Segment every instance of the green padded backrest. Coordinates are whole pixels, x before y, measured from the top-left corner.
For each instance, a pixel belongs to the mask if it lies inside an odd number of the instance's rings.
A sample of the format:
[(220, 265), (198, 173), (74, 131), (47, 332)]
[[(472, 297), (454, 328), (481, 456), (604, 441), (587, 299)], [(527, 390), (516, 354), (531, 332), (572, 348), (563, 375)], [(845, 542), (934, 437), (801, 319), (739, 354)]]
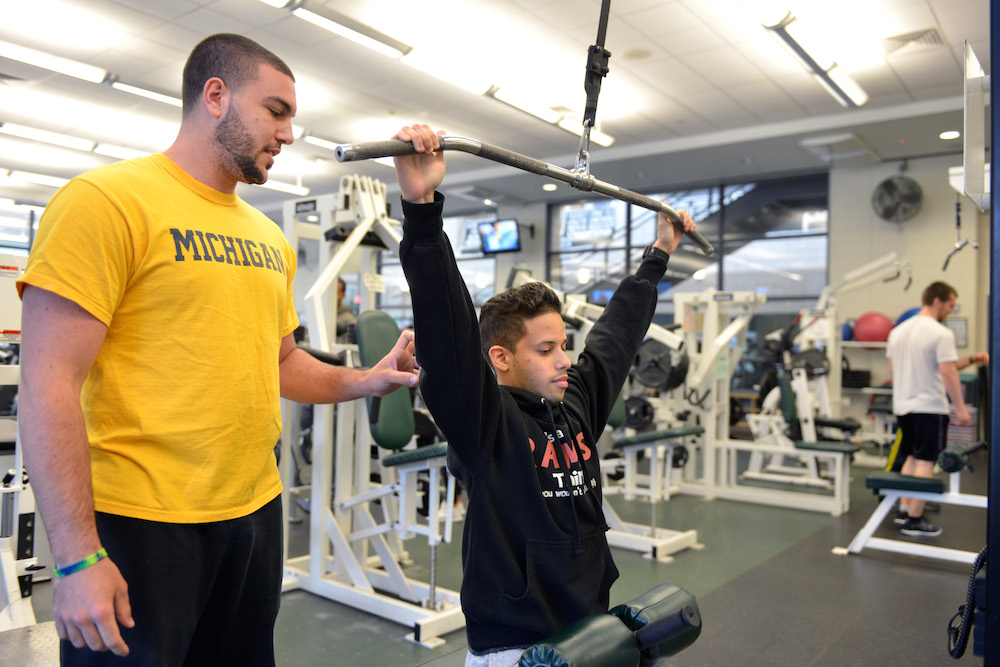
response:
[(780, 408), (784, 418), (787, 423), (792, 423), (798, 420), (795, 397), (791, 384), (790, 378), (786, 373), (778, 376), (778, 383), (780, 390)]
[(620, 393), (614, 404), (608, 419), (608, 424), (613, 430), (618, 428), (624, 424), (626, 416), (626, 408), (623, 396)]
[[(374, 399), (370, 396), (366, 399), (370, 415), (377, 410), (377, 417), (370, 425), (371, 434), (376, 444), (385, 449), (398, 450), (410, 442), (414, 433), (414, 422), (412, 404), (409, 388), (404, 386), (383, 397)], [(363, 367), (369, 368), (377, 364), (394, 346), (400, 335), (400, 329), (391, 316), (381, 311), (365, 311), (359, 315), (356, 325), (356, 331), (361, 363)]]
[(640, 654), (632, 631), (617, 618), (608, 614), (598, 614), (585, 617), (569, 625), (561, 631), (539, 642), (525, 650), (520, 659), (519, 667), (638, 667)]
[(674, 655), (695, 642), (701, 632), (700, 614), (695, 597), (684, 589), (674, 584), (662, 584), (639, 596), (610, 610), (609, 614), (617, 617), (634, 632), (658, 621), (665, 621), (677, 616), (686, 607), (690, 607), (697, 618), (696, 627), (677, 626), (675, 635), (642, 652), (642, 665), (649, 665), (660, 659)]

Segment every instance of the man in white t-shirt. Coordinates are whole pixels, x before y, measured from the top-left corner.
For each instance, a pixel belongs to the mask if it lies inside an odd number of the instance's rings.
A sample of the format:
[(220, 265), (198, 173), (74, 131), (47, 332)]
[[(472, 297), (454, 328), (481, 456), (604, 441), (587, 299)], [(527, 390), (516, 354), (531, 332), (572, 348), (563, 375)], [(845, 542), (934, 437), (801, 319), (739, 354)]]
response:
[[(988, 363), (988, 354), (983, 352), (959, 359), (952, 331), (943, 324), (948, 315), (957, 310), (955, 289), (943, 282), (934, 282), (925, 289), (922, 296), (922, 308), (919, 314), (906, 320), (891, 331), (888, 340), (887, 353), (893, 385), (893, 412), (897, 416), (901, 436), (899, 456), (906, 456), (901, 473), (920, 477), (931, 478), (936, 460), (945, 447), (949, 417), (949, 398), (955, 407), (956, 425), (968, 424), (971, 419), (962, 396), (958, 371), (974, 363)], [(935, 536), (941, 534), (941, 527), (930, 524), (923, 516), (925, 500), (901, 498), (897, 523), (901, 523), (901, 532), (908, 535)]]

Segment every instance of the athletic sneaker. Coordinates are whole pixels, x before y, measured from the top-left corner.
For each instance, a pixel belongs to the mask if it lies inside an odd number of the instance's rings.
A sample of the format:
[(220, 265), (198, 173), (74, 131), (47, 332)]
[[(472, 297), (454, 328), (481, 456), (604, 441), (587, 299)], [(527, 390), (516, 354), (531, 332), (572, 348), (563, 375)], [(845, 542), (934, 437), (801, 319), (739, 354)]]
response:
[(901, 525), (905, 524), (909, 517), (908, 513), (900, 511), (896, 515), (893, 522), (897, 525)]
[(932, 501), (925, 502), (924, 512), (939, 512), (941, 508), (940, 504)]
[(933, 525), (929, 523), (922, 517), (917, 518), (909, 517), (900, 529), (902, 534), (914, 536), (937, 536), (941, 534), (942, 530), (940, 526)]

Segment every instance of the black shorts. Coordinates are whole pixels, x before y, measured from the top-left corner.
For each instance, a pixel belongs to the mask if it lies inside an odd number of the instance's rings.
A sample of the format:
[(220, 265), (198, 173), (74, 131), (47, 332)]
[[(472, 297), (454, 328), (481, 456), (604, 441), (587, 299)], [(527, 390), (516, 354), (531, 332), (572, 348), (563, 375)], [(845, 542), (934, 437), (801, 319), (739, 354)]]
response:
[(941, 452), (946, 448), (949, 415), (922, 413), (910, 413), (897, 416), (900, 431), (902, 435), (897, 456), (897, 460), (905, 462), (906, 457), (911, 455), (917, 459), (925, 461), (936, 461)]
[(125, 659), (108, 652), (94, 652), (86, 648), (76, 650), (68, 640), (60, 643), (61, 665), (129, 665), (158, 666), (205, 665), (274, 666), (273, 632), (280, 601), (282, 570), (282, 530), (280, 496), (257, 511), (243, 518), (202, 524), (169, 524), (96, 512), (97, 528), (103, 545), (126, 581), (135, 626), (131, 629), (118, 626), (131, 654)]

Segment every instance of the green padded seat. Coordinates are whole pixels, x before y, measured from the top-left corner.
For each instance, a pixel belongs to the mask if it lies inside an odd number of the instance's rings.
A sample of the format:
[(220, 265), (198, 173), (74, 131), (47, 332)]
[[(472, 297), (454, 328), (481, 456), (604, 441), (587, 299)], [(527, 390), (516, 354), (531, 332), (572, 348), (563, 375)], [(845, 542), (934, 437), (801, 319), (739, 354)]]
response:
[(525, 650), (520, 659), (519, 667), (637, 667), (640, 662), (640, 653), (632, 630), (617, 617), (609, 614), (595, 614), (578, 620), (557, 633)]
[(688, 426), (640, 433), (632, 436), (628, 436), (618, 439), (613, 443), (613, 447), (617, 449), (623, 448), (632, 445), (641, 444), (666, 439), (671, 439), (704, 434), (705, 429), (701, 426)]
[(411, 450), (401, 450), (386, 456), (381, 459), (382, 466), (391, 467), (408, 463), (426, 460), (443, 456), (447, 453), (447, 445), (443, 443), (416, 448)]
[(943, 493), (945, 489), (944, 481), (934, 478), (922, 478), (889, 471), (878, 471), (868, 475), (866, 479), (866, 487), (872, 489), (888, 489), (919, 492), (936, 493)]
[[(378, 416), (371, 420), (370, 427), (373, 440), (382, 448), (393, 450), (401, 449), (411, 441), (415, 430), (411, 397), (408, 387), (402, 386), (393, 392), (380, 398), (366, 397), (370, 416)], [(363, 367), (369, 368), (374, 366), (393, 348), (399, 337), (401, 331), (395, 321), (385, 311), (363, 311), (357, 319), (356, 328), (360, 359)]]
[(795, 441), (793, 446), (797, 449), (816, 451), (839, 452), (851, 454), (857, 452), (861, 449), (860, 446), (848, 442), (838, 441), (821, 441), (815, 442)]

